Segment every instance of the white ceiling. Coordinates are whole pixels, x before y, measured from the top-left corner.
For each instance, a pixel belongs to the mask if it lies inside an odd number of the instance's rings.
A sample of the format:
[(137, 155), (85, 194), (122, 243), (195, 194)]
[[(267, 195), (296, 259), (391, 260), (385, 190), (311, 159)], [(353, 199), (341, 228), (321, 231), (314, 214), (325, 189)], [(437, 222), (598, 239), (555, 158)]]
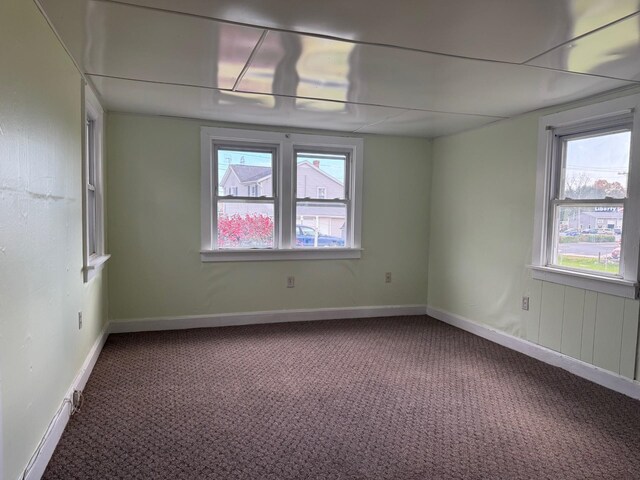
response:
[(461, 131), (532, 110), (577, 99), (621, 87), (640, 85), (640, 0), (398, 0), (394, 2), (365, 0), (325, 0), (321, 2), (274, 0), (38, 0), (47, 16), (81, 69), (95, 85), (108, 110), (190, 117), (235, 122), (360, 132), (432, 137)]

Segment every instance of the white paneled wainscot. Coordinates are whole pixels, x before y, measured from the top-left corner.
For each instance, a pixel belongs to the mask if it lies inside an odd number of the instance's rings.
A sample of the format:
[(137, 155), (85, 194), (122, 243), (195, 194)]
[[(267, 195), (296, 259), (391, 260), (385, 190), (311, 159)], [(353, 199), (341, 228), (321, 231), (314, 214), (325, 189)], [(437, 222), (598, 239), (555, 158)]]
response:
[(553, 283), (533, 280), (530, 291), (531, 307), (527, 320), (526, 335), (527, 340), (631, 379), (637, 378), (637, 358), (639, 311), (640, 302), (634, 300)]

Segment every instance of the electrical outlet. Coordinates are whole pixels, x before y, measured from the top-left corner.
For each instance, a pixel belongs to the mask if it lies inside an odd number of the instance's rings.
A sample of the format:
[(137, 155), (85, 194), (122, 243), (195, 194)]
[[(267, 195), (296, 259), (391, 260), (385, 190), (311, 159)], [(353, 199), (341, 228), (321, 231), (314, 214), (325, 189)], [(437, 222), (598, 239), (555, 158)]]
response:
[(79, 407), (81, 403), (82, 395), (82, 391), (78, 390), (74, 390), (72, 396), (72, 406), (74, 409)]
[(287, 279), (287, 285), (286, 283), (287, 288), (294, 288), (295, 286), (295, 277), (293, 276), (288, 276)]
[(84, 399), (83, 394), (81, 390), (74, 390), (71, 399), (71, 415), (73, 415), (79, 412), (82, 406)]
[(386, 272), (385, 275), (385, 283), (391, 283), (392, 281), (392, 273), (390, 272)]
[(522, 310), (528, 311), (529, 309), (529, 297), (527, 296), (523, 296), (522, 299), (522, 307), (521, 305)]
[(83, 323), (83, 316), (82, 312), (78, 312), (78, 328), (81, 329), (82, 329)]

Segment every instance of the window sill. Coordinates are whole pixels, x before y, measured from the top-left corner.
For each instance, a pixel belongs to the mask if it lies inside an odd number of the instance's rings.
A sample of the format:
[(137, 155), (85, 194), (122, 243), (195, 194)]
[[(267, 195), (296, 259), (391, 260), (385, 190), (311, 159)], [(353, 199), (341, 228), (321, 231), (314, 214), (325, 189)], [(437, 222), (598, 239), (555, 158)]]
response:
[(109, 253), (104, 255), (91, 257), (88, 263), (84, 268), (84, 273), (85, 283), (89, 281), (99, 273), (104, 267), (107, 261), (111, 256)]
[(204, 250), (200, 252), (201, 262), (225, 262), (248, 261), (271, 261), (294, 260), (328, 260), (357, 259), (361, 258), (362, 248), (325, 248), (315, 250), (291, 249), (269, 250)]
[(617, 278), (600, 276), (588, 273), (570, 271), (546, 266), (537, 266), (533, 265), (528, 267), (532, 269), (532, 278), (553, 283), (580, 288), (626, 298), (637, 299), (639, 286), (638, 282)]

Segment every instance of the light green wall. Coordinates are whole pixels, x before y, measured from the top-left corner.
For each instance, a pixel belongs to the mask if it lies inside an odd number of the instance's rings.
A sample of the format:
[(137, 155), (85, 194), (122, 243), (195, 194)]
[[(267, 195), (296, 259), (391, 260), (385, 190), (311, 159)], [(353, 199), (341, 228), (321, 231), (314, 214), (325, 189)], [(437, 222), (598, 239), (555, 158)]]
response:
[[(106, 279), (101, 276), (84, 285), (82, 275), (81, 78), (32, 0), (1, 0), (0, 5), (0, 139), (0, 367), (4, 469), (4, 479), (15, 479), (21, 473), (38, 444), (106, 320)], [(78, 331), (77, 312), (84, 312), (84, 328)]]
[[(322, 261), (285, 261), (218, 263), (201, 263), (199, 256), (200, 240), (200, 126), (210, 123), (195, 120), (116, 114), (108, 114), (109, 241), (112, 258), (110, 268), (110, 314), (112, 319), (122, 319), (307, 308), (410, 304), (425, 304), (427, 285), (428, 199), (430, 180), (430, 142), (418, 139), (374, 136), (365, 137), (364, 181), (363, 254), (360, 260)], [(286, 275), (296, 275), (296, 286), (292, 289), (285, 288)], [(393, 272), (393, 283), (385, 284), (383, 274), (388, 271)]]
[[(638, 302), (617, 297), (532, 280), (527, 265), (531, 264), (536, 177), (538, 120), (540, 116), (569, 107), (556, 108), (532, 113), (467, 132), (434, 140), (432, 156), (433, 162), (431, 197), (428, 304), (433, 307), (515, 335), (631, 378), (636, 370), (638, 326)], [(530, 295), (530, 311), (521, 311), (521, 297)]]
[[(199, 258), (200, 126), (209, 123), (192, 120), (115, 114), (108, 115), (109, 176), (113, 179), (108, 191), (110, 215), (108, 229), (111, 317), (118, 319), (299, 308), (343, 307), (371, 305), (423, 304), (427, 298), (431, 306), (483, 323), (631, 377), (637, 357), (638, 302), (530, 280), (526, 265), (530, 263), (535, 182), (537, 120), (539, 112), (433, 142), (411, 138), (365, 136), (363, 258), (359, 260), (202, 264)], [(101, 274), (87, 285), (82, 282), (80, 77), (31, 0), (3, 0), (0, 4), (0, 229), (0, 362), (3, 478), (18, 478), (107, 318), (107, 274)], [(523, 294), (531, 296), (531, 310), (525, 313), (518, 307)], [(285, 289), (285, 276), (296, 275), (296, 288)], [(77, 311), (84, 311), (84, 329), (77, 330)], [(393, 284), (384, 284), (385, 271), (393, 272)]]

